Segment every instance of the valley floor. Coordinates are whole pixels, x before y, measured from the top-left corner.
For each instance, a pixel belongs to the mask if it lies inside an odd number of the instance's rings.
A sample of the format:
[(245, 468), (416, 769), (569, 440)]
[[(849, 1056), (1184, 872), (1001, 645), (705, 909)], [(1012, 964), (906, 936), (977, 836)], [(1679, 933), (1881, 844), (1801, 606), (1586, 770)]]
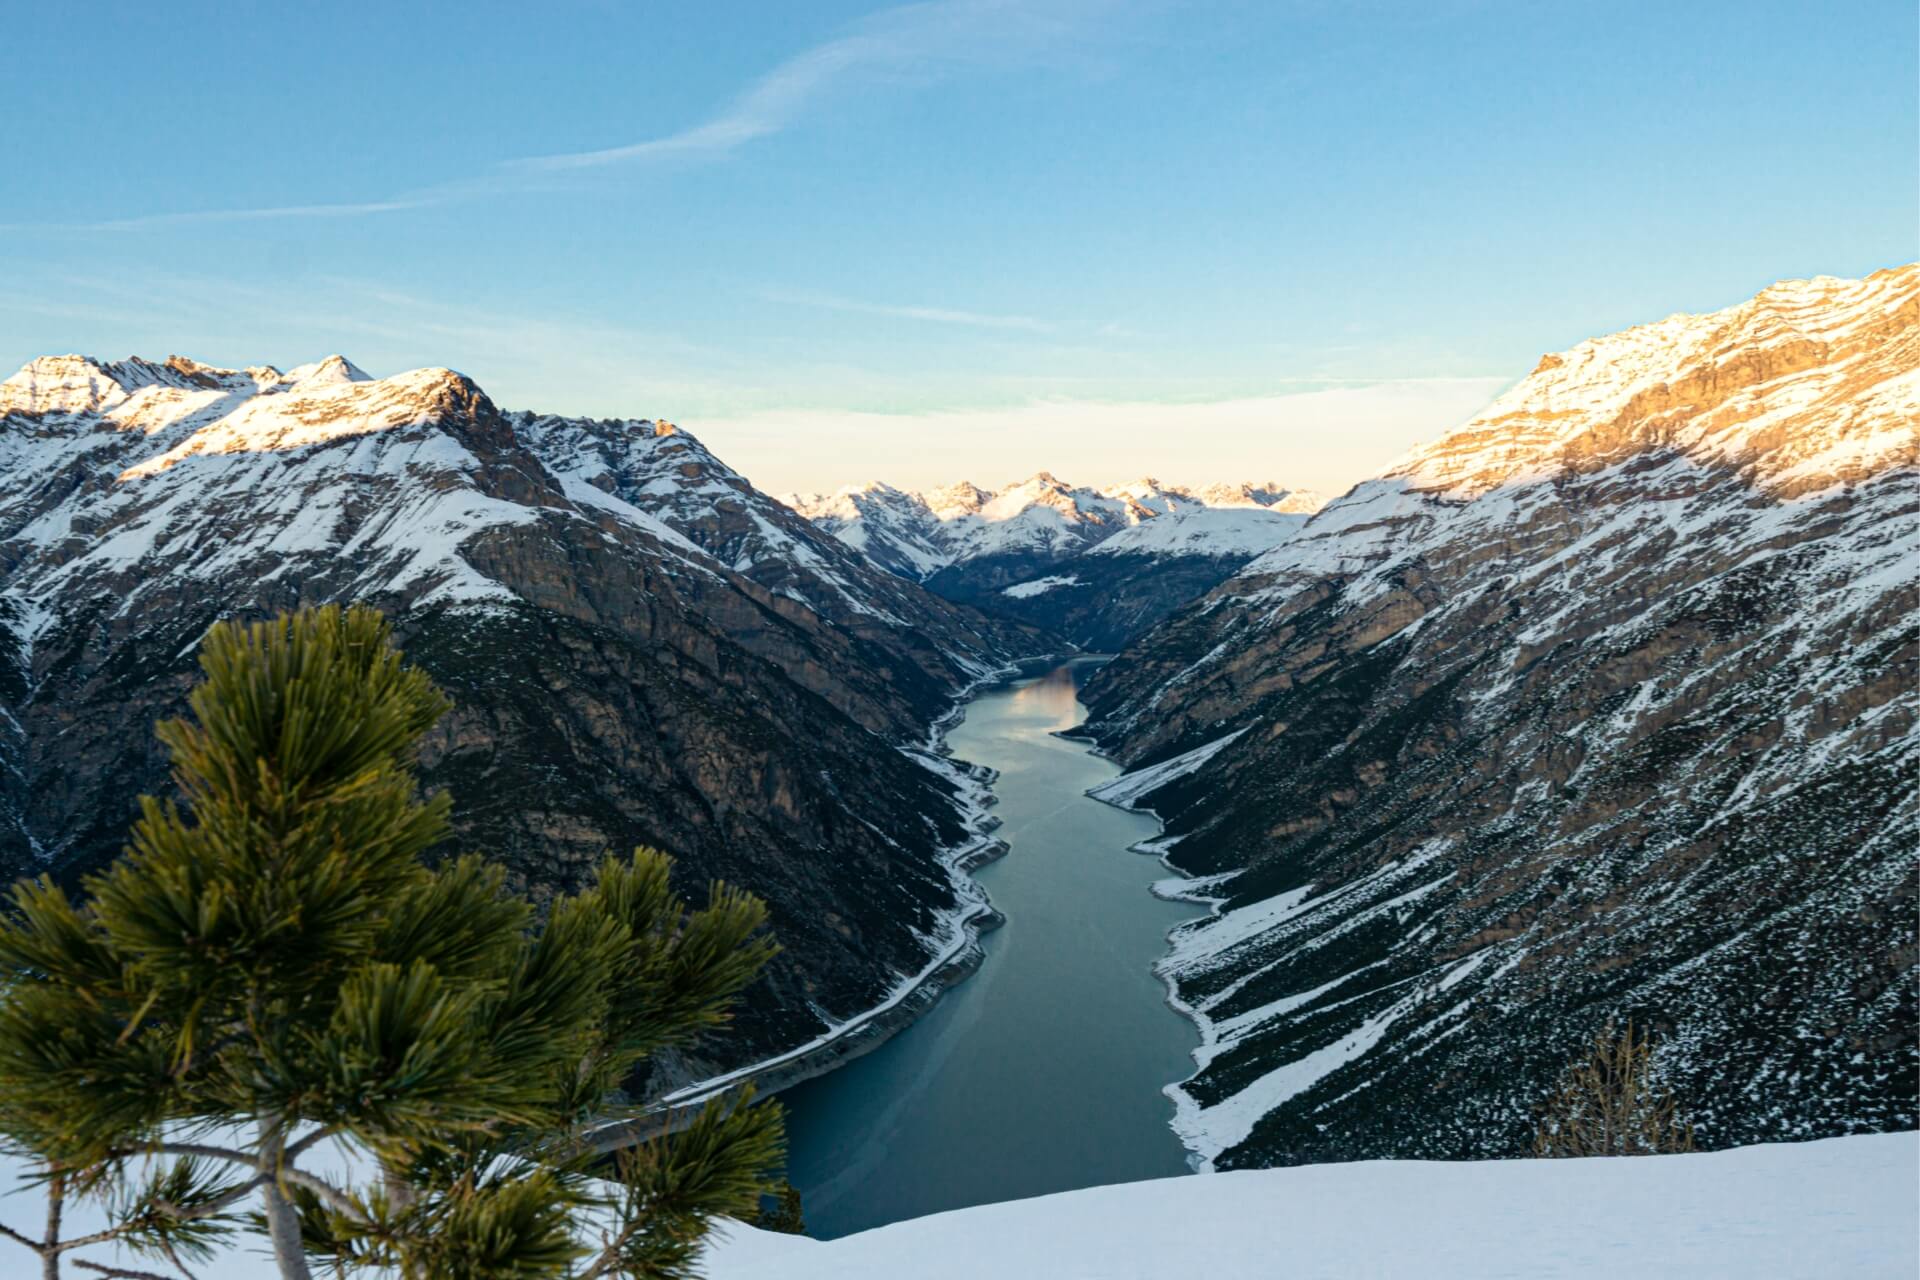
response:
[(1102, 1187), (939, 1214), (824, 1242), (730, 1225), (719, 1232), (705, 1268), (710, 1280), (1130, 1280), (1180, 1276), (1217, 1280), (1268, 1278), (1618, 1276), (1895, 1278), (1920, 1275), (1920, 1134), (1908, 1132), (1751, 1147), (1696, 1155), (1631, 1159), (1494, 1161), (1463, 1163), (1380, 1161), (1213, 1174)]

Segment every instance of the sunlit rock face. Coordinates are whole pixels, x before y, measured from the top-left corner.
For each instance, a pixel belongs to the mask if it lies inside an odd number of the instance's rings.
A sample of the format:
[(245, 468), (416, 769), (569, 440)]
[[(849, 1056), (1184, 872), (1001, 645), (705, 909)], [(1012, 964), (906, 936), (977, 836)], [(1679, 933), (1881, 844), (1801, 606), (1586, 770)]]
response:
[(1089, 685), (1090, 732), (1131, 767), (1163, 766), (1130, 798), (1168, 820), (1161, 848), (1220, 914), (1178, 935), (1165, 972), (1206, 1029), (1196, 1075), (1178, 1090), (1179, 1127), (1197, 1152), (1222, 1167), (1391, 1155), (1453, 1157), (1523, 1150), (1531, 1111), (1580, 1042), (1609, 1018), (1633, 1018), (1660, 1033), (1662, 1068), (1707, 1146), (1915, 1125), (1916, 580), (1920, 572), (1920, 266), (1859, 279), (1784, 282), (1727, 311), (1672, 317), (1555, 354), (1477, 418), (1325, 507), (1300, 532), (1125, 651)]
[(199, 640), (213, 621), (325, 601), (368, 601), (390, 612), (407, 655), (440, 681), (457, 705), (425, 745), (426, 781), (453, 789), (459, 845), (500, 857), (536, 895), (578, 886), (598, 856), (646, 842), (676, 854), (689, 892), (720, 876), (767, 896), (784, 953), (729, 1046), (733, 1057), (794, 1044), (881, 1000), (949, 943), (976, 905), (950, 854), (974, 841), (956, 774), (914, 753), (963, 688), (1041, 645), (1031, 633), (937, 598), (873, 566), (733, 473), (689, 435), (650, 421), (589, 421), (502, 412), (466, 377), (442, 368), (372, 379), (339, 356), (291, 370), (222, 370), (181, 358), (105, 362), (70, 355), (37, 360), (0, 385), (0, 857), (5, 871), (75, 877), (119, 852), (139, 793), (171, 790), (153, 721), (183, 712)]

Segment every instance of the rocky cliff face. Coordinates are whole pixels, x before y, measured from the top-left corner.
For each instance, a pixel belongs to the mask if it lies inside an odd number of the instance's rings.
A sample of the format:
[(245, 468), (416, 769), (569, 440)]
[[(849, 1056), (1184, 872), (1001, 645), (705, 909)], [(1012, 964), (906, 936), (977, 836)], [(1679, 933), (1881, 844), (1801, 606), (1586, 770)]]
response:
[(152, 721), (182, 711), (198, 639), (214, 620), (329, 600), (365, 600), (390, 611), (407, 654), (433, 674), (458, 704), (427, 744), (427, 783), (453, 788), (460, 843), (503, 859), (535, 894), (574, 886), (603, 852), (652, 843), (677, 855), (687, 890), (720, 876), (766, 895), (785, 952), (728, 1044), (732, 1058), (788, 1047), (875, 1003), (957, 945), (985, 907), (954, 864), (983, 842), (963, 775), (918, 750), (964, 686), (1036, 647), (1030, 634), (943, 601), (867, 565), (741, 480), (685, 435), (651, 422), (588, 422), (502, 413), (468, 379), (441, 369), (374, 381), (339, 358), (289, 371), (59, 357), (36, 361), (0, 387), (0, 861), (8, 872), (75, 876), (118, 852), (138, 794), (169, 789)]
[(1266, 485), (1216, 485), (1200, 490), (1163, 485), (1151, 477), (1105, 489), (1073, 487), (1045, 472), (993, 494), (967, 482), (922, 495), (872, 483), (827, 495), (790, 495), (786, 502), (874, 564), (923, 584), (937, 595), (1055, 632), (1082, 649), (1113, 651), (1293, 533), (1319, 503), (1318, 495)]
[(1334, 502), (1286, 542), (1124, 653), (1090, 684), (1091, 733), (1131, 767), (1106, 798), (1156, 810), (1168, 829), (1150, 848), (1199, 881), (1179, 885), (1216, 914), (1176, 933), (1164, 975), (1204, 1029), (1195, 1076), (1174, 1091), (1183, 1138), (1218, 1168), (1383, 1156), (1458, 1157), (1524, 1150), (1531, 1110), (1586, 1035), (1611, 1018), (1634, 1018), (1662, 1035), (1661, 1066), (1706, 1146), (1915, 1125), (1915, 666), (1920, 570), (1920, 266), (1853, 280), (1788, 281), (1724, 312), (1668, 319), (1555, 354), (1475, 420)]

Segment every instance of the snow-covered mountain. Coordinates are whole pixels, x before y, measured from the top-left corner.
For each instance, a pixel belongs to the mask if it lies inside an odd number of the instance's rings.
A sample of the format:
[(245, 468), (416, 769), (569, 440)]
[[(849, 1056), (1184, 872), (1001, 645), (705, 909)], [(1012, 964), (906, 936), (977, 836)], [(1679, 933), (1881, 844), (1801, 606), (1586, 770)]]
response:
[(937, 594), (1052, 629), (1086, 649), (1114, 649), (1256, 556), (1286, 540), (1321, 503), (1317, 495), (1273, 485), (1215, 485), (1199, 490), (1168, 486), (1150, 477), (1104, 489), (1072, 486), (1045, 472), (994, 493), (965, 482), (925, 494), (876, 483), (850, 487), (831, 495), (789, 495), (784, 501), (879, 566), (924, 584)]
[[(784, 502), (890, 571), (922, 581), (961, 565), (978, 572), (989, 564), (1005, 586), (1030, 579), (1017, 576), (1025, 568), (1051, 566), (1162, 516), (1177, 515), (1187, 520), (1184, 543), (1198, 554), (1234, 555), (1275, 546), (1298, 521), (1277, 518), (1308, 515), (1322, 504), (1317, 494), (1273, 486), (1215, 484), (1199, 490), (1164, 485), (1150, 477), (1103, 489), (1072, 486), (1045, 472), (992, 493), (966, 482), (931, 492), (904, 491), (879, 482), (847, 487), (834, 494), (786, 495)], [(1203, 546), (1212, 528), (1220, 530), (1220, 547)], [(1152, 539), (1140, 539), (1134, 546), (1155, 549)], [(1233, 519), (1220, 519), (1223, 509), (1239, 512)]]
[(1715, 314), (1676, 316), (1544, 357), (1533, 374), (1467, 424), (1328, 505), (1299, 532), (1127, 650), (1089, 685), (1090, 733), (1133, 770), (1101, 794), (1161, 814), (1167, 832), (1148, 847), (1197, 880), (1167, 884), (1215, 911), (1177, 933), (1163, 975), (1204, 1032), (1194, 1076), (1174, 1091), (1182, 1139), (1219, 1168), (1394, 1155), (1454, 1158), (1523, 1150), (1529, 1114), (1574, 1046), (1608, 1018), (1633, 1018), (1659, 1033), (1666, 1076), (1708, 1145), (1914, 1126), (1916, 893), (1916, 586), (1920, 584), (1920, 265), (1859, 279), (1789, 281)]
[(139, 793), (170, 790), (152, 722), (182, 709), (198, 640), (215, 619), (328, 600), (366, 600), (389, 611), (404, 647), (456, 700), (423, 757), (427, 782), (452, 788), (462, 846), (488, 850), (535, 890), (570, 886), (603, 851), (651, 843), (680, 857), (689, 887), (722, 876), (768, 897), (785, 954), (776, 975), (756, 993), (735, 1052), (783, 1050), (893, 996), (902, 978), (959, 956), (985, 905), (955, 864), (984, 848), (970, 804), (977, 784), (919, 749), (962, 690), (1038, 646), (1034, 636), (888, 575), (741, 479), (688, 435), (655, 421), (588, 421), (499, 411), (468, 378), (440, 368), (375, 380), (338, 357), (287, 371), (217, 369), (188, 360), (103, 362), (70, 355), (36, 360), (0, 385), (0, 854), (5, 871), (75, 875), (117, 854)]

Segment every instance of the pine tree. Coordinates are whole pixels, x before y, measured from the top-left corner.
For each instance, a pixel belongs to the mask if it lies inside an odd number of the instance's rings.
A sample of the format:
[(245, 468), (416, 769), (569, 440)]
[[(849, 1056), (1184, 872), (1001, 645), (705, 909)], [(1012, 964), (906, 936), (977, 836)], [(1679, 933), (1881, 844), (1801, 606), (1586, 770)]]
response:
[[(448, 836), (448, 797), (421, 798), (412, 767), (418, 740), (448, 706), (424, 675), (403, 665), (377, 612), (330, 607), (208, 633), (189, 719), (159, 726), (185, 806), (145, 798), (127, 855), (73, 898), (47, 880), (17, 884), (0, 931), (0, 1123), (13, 1143), (87, 1188), (122, 1187), (120, 1227), (134, 1244), (200, 1245), (255, 1194), (281, 1276), (306, 1280), (312, 1259), (393, 1268), (406, 1277), (685, 1276), (712, 1215), (750, 1211), (781, 1155), (781, 1116), (744, 1092), (712, 1101), (689, 1123), (619, 1157), (610, 1182), (589, 1178), (591, 1126), (613, 1117), (614, 1089), (651, 1055), (723, 1024), (728, 1004), (773, 954), (758, 900), (716, 882), (705, 908), (692, 912), (669, 888), (671, 860), (649, 849), (604, 863), (592, 887), (556, 902), (543, 921), (505, 889), (504, 872), (472, 856), (429, 870), (420, 857)], [(319, 1176), (308, 1157), (333, 1141), (372, 1157), (382, 1177), (361, 1187)], [(597, 1249), (584, 1239), (589, 1219), (606, 1225)], [(134, 1173), (164, 1159), (141, 1185)]]
[(1678, 1119), (1676, 1101), (1654, 1081), (1651, 1040), (1628, 1023), (1619, 1031), (1611, 1022), (1595, 1036), (1587, 1057), (1570, 1065), (1559, 1091), (1544, 1105), (1536, 1123), (1534, 1149), (1542, 1157), (1586, 1157), (1682, 1153), (1693, 1150), (1692, 1127)]

